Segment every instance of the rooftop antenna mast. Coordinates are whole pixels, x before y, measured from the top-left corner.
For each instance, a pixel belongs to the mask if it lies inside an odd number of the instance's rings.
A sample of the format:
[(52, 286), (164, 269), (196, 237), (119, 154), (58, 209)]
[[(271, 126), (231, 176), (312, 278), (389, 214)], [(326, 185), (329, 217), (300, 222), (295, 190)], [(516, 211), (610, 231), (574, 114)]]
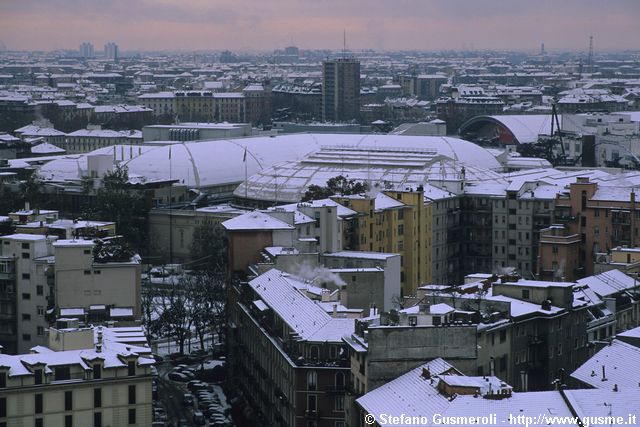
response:
[(589, 73), (592, 74), (593, 72), (593, 36), (592, 34), (589, 38), (589, 48), (588, 59)]
[(346, 59), (346, 29), (347, 28), (343, 29), (343, 59)]

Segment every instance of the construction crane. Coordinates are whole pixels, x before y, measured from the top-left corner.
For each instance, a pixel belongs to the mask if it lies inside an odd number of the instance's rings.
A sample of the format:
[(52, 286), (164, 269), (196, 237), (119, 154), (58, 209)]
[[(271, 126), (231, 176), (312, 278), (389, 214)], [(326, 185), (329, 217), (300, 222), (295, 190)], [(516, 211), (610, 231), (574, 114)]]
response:
[[(569, 165), (565, 149), (560, 126), (557, 107), (557, 101), (555, 98), (552, 103), (551, 122), (551, 127), (549, 136), (543, 136), (539, 137), (538, 144), (542, 152), (538, 153), (549, 161), (554, 166), (565, 166)], [(560, 146), (560, 150), (554, 150), (558, 144)], [(559, 152), (560, 154), (555, 154)]]

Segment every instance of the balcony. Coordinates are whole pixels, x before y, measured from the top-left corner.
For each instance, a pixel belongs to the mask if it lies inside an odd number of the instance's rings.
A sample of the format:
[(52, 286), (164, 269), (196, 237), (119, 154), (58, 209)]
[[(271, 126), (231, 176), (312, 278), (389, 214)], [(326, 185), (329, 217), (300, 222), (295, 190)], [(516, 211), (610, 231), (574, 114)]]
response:
[(348, 388), (344, 385), (330, 385), (325, 387), (325, 392), (326, 392), (330, 394), (345, 394)]
[(314, 419), (319, 417), (319, 411), (316, 409), (306, 409), (304, 413), (306, 419), (307, 418), (314, 418)]
[(529, 345), (539, 345), (544, 344), (544, 341), (542, 336), (540, 335), (529, 335), (528, 337), (528, 341)]
[(15, 321), (16, 319), (16, 314), (14, 313), (0, 313), (0, 320), (9, 321)]
[(15, 280), (15, 273), (13, 272), (0, 272), (0, 280), (8, 280), (12, 281)]

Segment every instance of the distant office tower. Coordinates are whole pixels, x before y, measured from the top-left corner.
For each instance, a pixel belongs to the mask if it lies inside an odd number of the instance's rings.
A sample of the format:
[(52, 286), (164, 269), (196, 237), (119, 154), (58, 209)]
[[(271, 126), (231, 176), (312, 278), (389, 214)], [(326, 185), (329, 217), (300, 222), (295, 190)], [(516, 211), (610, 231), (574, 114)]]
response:
[(223, 63), (233, 63), (238, 61), (237, 56), (230, 51), (226, 50), (220, 53), (220, 62)]
[(83, 58), (93, 58), (94, 56), (94, 47), (91, 43), (85, 42), (80, 45), (79, 50), (80, 56)]
[(112, 42), (105, 44), (104, 49), (104, 54), (106, 59), (117, 61), (119, 56), (118, 47), (118, 45)]
[(289, 46), (284, 49), (285, 56), (286, 55), (299, 56), (299, 48), (295, 46)]
[(324, 121), (341, 121), (358, 120), (360, 109), (360, 62), (353, 58), (342, 58), (323, 62), (322, 112)]

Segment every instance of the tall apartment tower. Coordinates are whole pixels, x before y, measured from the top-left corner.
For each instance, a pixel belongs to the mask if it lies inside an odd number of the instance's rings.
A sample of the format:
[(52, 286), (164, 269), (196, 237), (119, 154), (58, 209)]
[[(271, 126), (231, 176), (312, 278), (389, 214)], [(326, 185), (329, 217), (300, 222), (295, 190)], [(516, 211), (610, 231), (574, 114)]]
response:
[(85, 42), (80, 45), (79, 49), (80, 57), (85, 58), (93, 58), (94, 56), (94, 47), (91, 43)]
[(360, 110), (360, 62), (353, 58), (342, 58), (338, 59), (323, 61), (322, 113), (324, 121), (342, 122), (358, 119)]
[(110, 42), (104, 45), (104, 54), (105, 58), (110, 60), (117, 61), (119, 57), (119, 52), (118, 45), (112, 42)]

